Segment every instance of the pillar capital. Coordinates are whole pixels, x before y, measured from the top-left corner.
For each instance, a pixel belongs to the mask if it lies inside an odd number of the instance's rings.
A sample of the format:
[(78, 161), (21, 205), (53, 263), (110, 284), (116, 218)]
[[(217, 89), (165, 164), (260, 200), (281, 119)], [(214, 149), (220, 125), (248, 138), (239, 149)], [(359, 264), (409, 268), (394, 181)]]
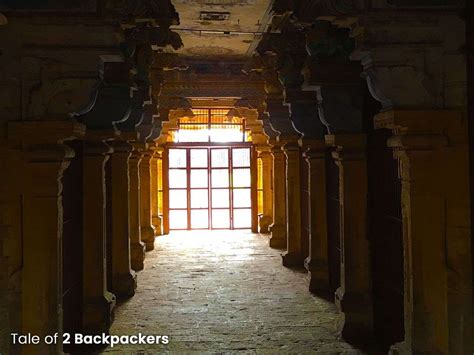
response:
[(143, 154), (149, 149), (149, 145), (148, 143), (138, 142), (131, 142), (131, 143), (133, 147), (134, 152), (139, 152)]
[(299, 151), (300, 149), (299, 140), (289, 139), (289, 137), (285, 137), (285, 138), (282, 142), (285, 144), (281, 147), (284, 152), (295, 151)]
[(260, 157), (271, 155), (271, 147), (268, 145), (257, 145), (256, 148), (259, 158)]
[(327, 146), (335, 148), (333, 152), (333, 156), (336, 160), (340, 161), (359, 160), (365, 160), (367, 155), (367, 135), (363, 133), (356, 133), (354, 134), (341, 134), (325, 135), (325, 141)]
[(327, 146), (325, 140), (323, 139), (315, 140), (317, 139), (311, 139), (313, 140), (306, 141), (304, 145), (305, 150), (303, 155), (306, 159), (309, 162), (314, 159), (325, 159), (325, 157)]
[(84, 141), (84, 145), (83, 154), (86, 156), (106, 156), (112, 153), (113, 152), (113, 148), (103, 141), (101, 140), (86, 140)]

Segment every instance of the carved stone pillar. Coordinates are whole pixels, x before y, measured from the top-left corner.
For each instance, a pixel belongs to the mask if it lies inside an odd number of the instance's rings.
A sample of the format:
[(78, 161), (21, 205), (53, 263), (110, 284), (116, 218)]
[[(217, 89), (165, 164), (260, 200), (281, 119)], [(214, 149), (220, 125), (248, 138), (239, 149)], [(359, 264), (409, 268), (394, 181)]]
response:
[(283, 146), (286, 159), (286, 211), (287, 215), (286, 219), (287, 223), (287, 251), (282, 255), (283, 265), (289, 267), (303, 267), (306, 255), (304, 255), (301, 225), (301, 205), (300, 154), (300, 147), (296, 141), (290, 141)]
[(151, 202), (152, 220), (152, 224), (155, 230), (155, 235), (162, 235), (162, 223), (161, 216), (159, 216), (159, 203), (158, 198), (159, 178), (159, 161), (161, 158), (161, 151), (159, 151), (159, 148), (155, 148), (150, 162), (151, 176)]
[[(23, 213), (22, 274), (21, 311), (21, 333), (38, 335), (42, 338), (46, 335), (62, 333), (62, 250), (61, 246), (63, 235), (62, 178), (64, 170), (68, 167), (70, 159), (74, 157), (74, 150), (62, 144), (64, 140), (84, 136), (85, 129), (83, 125), (68, 121), (57, 121), (41, 122), (29, 121), (27, 122), (10, 122), (8, 126), (8, 139), (12, 142), (21, 143), (25, 159)], [(59, 354), (62, 350), (61, 343), (48, 345), (41, 341), (39, 345), (31, 344), (22, 345), (21, 350), (26, 353)]]
[(83, 160), (83, 316), (82, 314), (84, 332), (88, 334), (99, 334), (103, 332), (107, 333), (112, 321), (112, 314), (115, 303), (115, 296), (107, 290), (106, 270), (105, 229), (105, 164), (113, 150), (108, 145), (98, 139), (84, 141)]
[(271, 150), (273, 158), (273, 223), (269, 228), (271, 233), (269, 245), (273, 248), (284, 248), (286, 244), (287, 229), (286, 224), (286, 185), (285, 181), (286, 161), (284, 153), (281, 148), (281, 143), (275, 142)]
[(140, 189), (139, 166), (142, 158), (142, 154), (135, 146), (131, 156), (129, 159), (129, 177), (130, 181), (129, 200), (130, 226), (131, 257), (131, 266), (133, 270), (138, 271), (143, 269), (145, 256), (145, 245), (141, 240), (140, 208)]
[(140, 211), (141, 239), (145, 244), (146, 250), (149, 251), (154, 249), (155, 230), (152, 224), (151, 190), (151, 170), (150, 163), (153, 154), (151, 151), (145, 150), (139, 167), (140, 177)]
[(270, 147), (260, 147), (259, 155), (262, 163), (262, 182), (263, 202), (262, 200), (263, 208), (263, 215), (260, 219), (260, 233), (269, 233), (269, 228), (272, 223), (273, 211), (273, 203), (272, 178), (273, 158), (270, 152)]
[(330, 289), (329, 276), (328, 243), (327, 218), (326, 174), (326, 155), (325, 157), (326, 146), (324, 140), (312, 142), (308, 151), (305, 152), (305, 157), (309, 167), (309, 171), (308, 175), (310, 196), (309, 206), (310, 214), (310, 228), (309, 255), (305, 261), (305, 266), (308, 271), (309, 285), (309, 290), (314, 293), (326, 295)]
[[(46, 147), (32, 147), (28, 155), (29, 160), (27, 166), (33, 188), (29, 192), (25, 199), (24, 210), (24, 222), (25, 230), (23, 244), (23, 252), (22, 317), (22, 329), (24, 333), (31, 333), (42, 337), (62, 331), (62, 258), (60, 245), (62, 236), (62, 228), (63, 218), (62, 213), (61, 182), (62, 174), (69, 164), (66, 159), (74, 155), (64, 146), (58, 145)], [(55, 354), (61, 352), (61, 345), (27, 345), (22, 349), (25, 353), (29, 351), (47, 354)]]
[(398, 110), (385, 112), (374, 117), (377, 128), (391, 128), (394, 134), (387, 142), (394, 149), (394, 158), (398, 159), (402, 186), (402, 209), (404, 256), (404, 285), (405, 337), (404, 342), (393, 345), (391, 350), (393, 354), (415, 353), (446, 354), (459, 354), (472, 352), (472, 285), (471, 270), (469, 209), (468, 150), (465, 121), (462, 114), (457, 111)]
[(373, 316), (372, 293), (370, 270), (370, 257), (367, 233), (367, 194), (368, 186), (367, 175), (366, 134), (352, 134), (326, 135), (326, 143), (335, 149), (333, 156), (339, 169), (340, 218), (341, 271), (341, 286), (337, 289), (335, 297), (336, 304), (340, 312), (339, 327), (342, 336), (347, 339), (371, 339), (373, 332)]
[(111, 198), (112, 220), (110, 224), (112, 229), (111, 233), (112, 237), (112, 250), (111, 261), (112, 271), (111, 290), (117, 297), (124, 298), (130, 297), (134, 295), (136, 287), (136, 274), (131, 268), (130, 234), (129, 213), (129, 159), (131, 154), (132, 148), (130, 144), (120, 141), (114, 141), (109, 144), (113, 147), (114, 151), (111, 157), (111, 177), (112, 185)]
[[(34, 188), (25, 196), (24, 207), (24, 222), (25, 230), (23, 244), (23, 266), (22, 319), (23, 325), (22, 329), (25, 334), (29, 332), (42, 336), (62, 330), (62, 278), (60, 241), (62, 237), (62, 223), (61, 182), (62, 174), (69, 164), (66, 159), (71, 154), (64, 145), (46, 147), (32, 147), (29, 153), (27, 168)], [(52, 354), (59, 350), (59, 346), (46, 346), (42, 344), (39, 348), (32, 345), (25, 345), (32, 351), (41, 351)]]

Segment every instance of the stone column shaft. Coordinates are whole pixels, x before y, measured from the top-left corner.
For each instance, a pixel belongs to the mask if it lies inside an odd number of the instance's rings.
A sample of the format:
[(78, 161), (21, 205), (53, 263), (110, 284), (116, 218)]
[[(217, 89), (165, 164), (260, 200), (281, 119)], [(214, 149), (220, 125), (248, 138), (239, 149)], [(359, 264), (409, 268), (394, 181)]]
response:
[(472, 257), (469, 249), (471, 238), (469, 195), (468, 150), (465, 121), (461, 112), (445, 110), (405, 110), (383, 112), (375, 117), (376, 128), (391, 128), (394, 134), (388, 141), (388, 145), (394, 149), (394, 156), (398, 159), (402, 186), (401, 204), (402, 208), (404, 258), (404, 280), (405, 340), (391, 347), (392, 354), (414, 353), (439, 354), (463, 354), (472, 352)]
[(150, 162), (152, 158), (152, 153), (147, 151), (146, 151), (143, 156), (139, 169), (140, 177), (140, 211), (141, 239), (145, 244), (146, 250), (149, 251), (154, 249), (155, 230), (152, 224), (152, 213), (151, 190), (151, 171)]
[(271, 233), (270, 240), (270, 247), (275, 248), (284, 248), (286, 245), (286, 238), (287, 234), (286, 225), (286, 189), (285, 176), (286, 164), (285, 157), (280, 145), (276, 144), (271, 148), (273, 159), (273, 223), (269, 228)]
[(130, 234), (131, 250), (131, 266), (133, 270), (138, 271), (143, 269), (145, 256), (145, 246), (141, 239), (140, 210), (140, 190), (139, 167), (143, 154), (136, 149), (134, 149), (130, 158), (129, 159), (129, 184), (130, 182), (129, 198)]
[(337, 134), (326, 136), (326, 143), (336, 148), (333, 154), (339, 169), (340, 222), (341, 268), (341, 285), (336, 292), (336, 304), (340, 312), (339, 327), (342, 336), (347, 339), (370, 339), (373, 335), (373, 313), (369, 247), (367, 235), (367, 196), (368, 186), (366, 148), (366, 134)]
[(308, 174), (310, 195), (309, 207), (310, 213), (310, 228), (309, 255), (305, 262), (305, 266), (308, 271), (309, 283), (309, 288), (311, 292), (327, 295), (330, 289), (329, 276), (328, 246), (327, 215), (326, 173), (325, 142), (321, 140), (318, 145), (314, 144), (305, 154), (306, 159), (309, 166), (309, 170)]
[[(62, 334), (62, 254), (61, 244), (63, 222), (62, 193), (62, 186), (61, 181), (63, 172), (69, 165), (67, 158), (74, 157), (71, 149), (63, 145), (51, 145), (47, 147), (43, 146), (33, 147), (29, 154), (29, 160), (26, 166), (27, 170), (26, 174), (31, 179), (28, 183), (29, 188), (24, 200), (23, 221), (24, 228), (23, 237), (22, 303), (22, 334), (30, 333), (44, 338), (44, 336), (57, 333)], [(62, 350), (62, 343), (47, 345), (42, 342), (38, 345), (28, 344), (21, 347), (22, 353), (59, 354)]]
[(287, 215), (286, 219), (287, 223), (287, 250), (282, 256), (284, 266), (293, 267), (303, 267), (305, 256), (303, 250), (303, 245), (301, 225), (301, 191), (300, 168), (300, 151), (298, 143), (292, 142), (284, 145), (284, 151), (286, 158), (286, 193)]
[(160, 158), (160, 153), (157, 151), (155, 151), (150, 162), (151, 176), (151, 200), (152, 220), (152, 224), (155, 231), (155, 235), (162, 235), (162, 223), (161, 218), (159, 215), (158, 187), (159, 174), (158, 173), (158, 161)]
[(130, 228), (129, 219), (129, 175), (128, 166), (132, 148), (130, 145), (124, 142), (113, 142), (112, 145), (114, 152), (111, 156), (111, 169), (112, 189), (111, 193), (112, 205), (112, 256), (112, 278), (111, 282), (112, 286), (112, 291), (117, 297), (126, 298), (133, 296), (136, 288), (136, 276), (135, 272), (131, 270)]
[(273, 211), (273, 202), (272, 179), (272, 161), (273, 159), (270, 151), (261, 151), (260, 156), (262, 163), (262, 179), (263, 187), (262, 185), (263, 199), (262, 203), (263, 205), (263, 215), (260, 219), (260, 233), (269, 233), (269, 228), (272, 223)]
[(109, 146), (100, 141), (84, 141), (83, 173), (83, 293), (83, 331), (89, 334), (99, 334), (103, 332), (107, 333), (112, 321), (112, 314), (115, 303), (115, 296), (107, 290), (105, 232), (106, 225), (105, 220), (105, 164), (112, 150)]

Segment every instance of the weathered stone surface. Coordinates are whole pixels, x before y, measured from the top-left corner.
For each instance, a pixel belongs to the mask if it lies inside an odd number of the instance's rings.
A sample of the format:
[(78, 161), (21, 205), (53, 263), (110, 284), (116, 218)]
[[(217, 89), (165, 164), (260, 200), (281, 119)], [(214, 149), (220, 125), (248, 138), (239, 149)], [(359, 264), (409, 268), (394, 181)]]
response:
[(334, 305), (308, 293), (304, 274), (282, 267), (279, 251), (268, 248), (266, 237), (244, 232), (207, 232), (176, 233), (156, 239), (155, 250), (146, 255), (145, 270), (140, 273), (138, 290), (134, 298), (117, 308), (115, 322), (111, 329), (111, 334), (130, 335), (139, 333), (170, 336), (170, 344), (141, 346), (135, 345), (124, 345), (106, 349), (104, 353), (113, 352), (122, 354), (190, 353), (240, 353), (259, 354), (294, 353), (357, 354), (361, 353), (342, 341), (336, 339), (335, 327), (336, 311)]

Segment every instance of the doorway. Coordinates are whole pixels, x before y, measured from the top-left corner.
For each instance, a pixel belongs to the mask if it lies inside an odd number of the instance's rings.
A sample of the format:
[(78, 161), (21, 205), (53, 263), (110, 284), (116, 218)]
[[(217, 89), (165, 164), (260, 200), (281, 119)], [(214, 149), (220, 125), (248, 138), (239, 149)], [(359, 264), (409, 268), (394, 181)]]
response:
[(254, 154), (251, 144), (244, 144), (230, 146), (220, 145), (205, 146), (207, 145), (185, 146), (175, 145), (168, 147), (167, 154), (168, 190), (167, 197), (169, 230), (217, 230), (252, 229), (256, 213), (253, 201), (256, 201), (256, 184), (252, 183), (255, 179)]

